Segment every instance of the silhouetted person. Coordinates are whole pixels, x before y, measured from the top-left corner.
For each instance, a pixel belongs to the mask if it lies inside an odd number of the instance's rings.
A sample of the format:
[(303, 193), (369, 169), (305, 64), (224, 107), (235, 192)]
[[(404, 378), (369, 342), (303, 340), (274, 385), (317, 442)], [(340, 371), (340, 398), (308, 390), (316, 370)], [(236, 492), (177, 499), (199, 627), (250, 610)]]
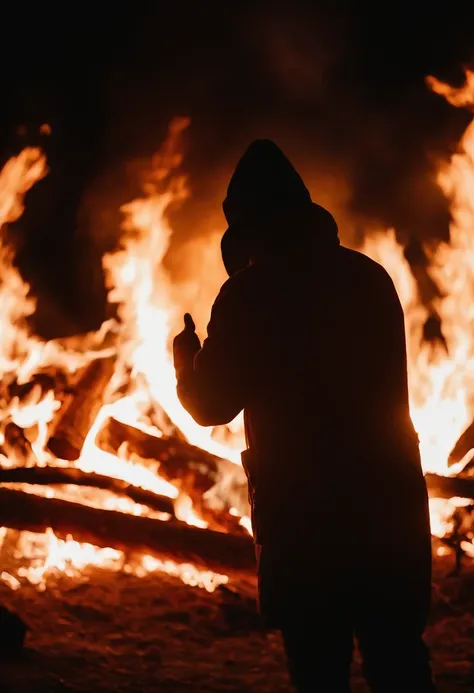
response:
[(223, 207), (229, 226), (222, 240), (222, 256), (230, 279), (225, 283), (213, 307), (207, 338), (201, 348), (191, 317), (186, 315), (184, 331), (175, 338), (174, 351), (180, 401), (201, 426), (226, 424), (244, 409), (248, 449), (242, 456), (248, 478), (258, 565), (260, 611), (267, 625), (282, 631), (292, 679), (297, 691), (348, 692), (354, 632), (363, 655), (365, 673), (373, 692), (433, 692), (428, 654), (422, 639), (429, 606), (431, 575), (431, 549), (427, 494), (421, 467), (417, 438), (409, 414), (404, 316), (394, 285), (385, 270), (366, 256), (340, 246), (337, 225), (329, 212), (313, 203), (303, 181), (275, 144), (256, 140), (242, 158), (230, 182)]

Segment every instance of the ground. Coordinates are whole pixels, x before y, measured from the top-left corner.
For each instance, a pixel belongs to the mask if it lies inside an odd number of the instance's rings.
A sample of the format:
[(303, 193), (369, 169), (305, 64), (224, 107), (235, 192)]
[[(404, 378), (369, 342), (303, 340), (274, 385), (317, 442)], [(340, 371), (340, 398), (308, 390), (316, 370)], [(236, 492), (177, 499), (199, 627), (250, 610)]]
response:
[[(280, 639), (277, 633), (263, 633), (258, 630), (251, 601), (221, 589), (211, 594), (202, 589), (185, 586), (181, 581), (160, 573), (141, 578), (126, 574), (94, 570), (84, 582), (65, 577), (51, 584), (42, 594), (29, 585), (13, 592), (3, 584), (0, 588), (0, 602), (16, 610), (31, 626), (26, 649), (17, 659), (9, 657), (1, 662), (1, 693), (178, 693), (185, 692), (270, 693), (290, 691)], [(459, 578), (448, 576), (453, 564), (452, 557), (435, 560), (434, 595), (431, 622), (427, 632), (439, 693), (472, 693), (474, 685), (474, 567), (468, 564)], [(354, 666), (353, 693), (366, 692), (357, 661)]]

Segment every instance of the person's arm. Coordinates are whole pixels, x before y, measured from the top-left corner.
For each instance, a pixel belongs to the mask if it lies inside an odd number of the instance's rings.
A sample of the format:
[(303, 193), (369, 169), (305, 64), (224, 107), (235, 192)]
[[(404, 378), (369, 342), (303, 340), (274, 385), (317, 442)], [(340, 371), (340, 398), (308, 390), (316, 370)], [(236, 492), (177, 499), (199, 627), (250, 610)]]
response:
[(183, 406), (191, 415), (197, 423), (203, 426), (213, 426), (227, 424), (246, 406), (249, 389), (250, 375), (250, 334), (248, 306), (239, 285), (230, 280), (223, 287), (214, 304), (208, 328), (208, 336), (199, 352), (191, 343), (191, 334), (187, 339), (190, 348), (183, 347), (183, 333), (175, 339), (174, 350), (178, 396)]

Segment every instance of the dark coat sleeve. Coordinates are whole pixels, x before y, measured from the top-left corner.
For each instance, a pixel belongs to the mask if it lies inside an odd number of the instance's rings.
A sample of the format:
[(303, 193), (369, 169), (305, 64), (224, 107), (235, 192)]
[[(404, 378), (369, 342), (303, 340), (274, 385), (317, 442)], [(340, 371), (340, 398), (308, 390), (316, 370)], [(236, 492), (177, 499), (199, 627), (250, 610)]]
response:
[(232, 278), (224, 284), (213, 306), (207, 336), (202, 347), (188, 367), (178, 374), (177, 392), (182, 405), (191, 415), (197, 423), (203, 426), (213, 426), (226, 424), (236, 417), (247, 404), (251, 385), (251, 341), (252, 337), (251, 316), (245, 283), (241, 278)]

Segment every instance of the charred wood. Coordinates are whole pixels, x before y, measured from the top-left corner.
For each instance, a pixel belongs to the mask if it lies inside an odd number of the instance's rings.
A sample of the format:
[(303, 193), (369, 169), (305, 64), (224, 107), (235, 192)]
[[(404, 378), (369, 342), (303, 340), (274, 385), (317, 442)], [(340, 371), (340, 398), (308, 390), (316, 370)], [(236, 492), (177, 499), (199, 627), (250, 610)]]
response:
[(17, 397), (24, 406), (40, 400), (50, 391), (61, 390), (65, 390), (67, 386), (66, 382), (61, 380), (62, 374), (59, 372), (54, 375), (43, 372), (35, 373), (27, 382), (22, 383), (14, 382), (10, 384), (8, 389), (11, 397)]
[(93, 360), (85, 369), (79, 381), (74, 389), (74, 394), (69, 395), (63, 405), (53, 432), (48, 443), (48, 448), (56, 457), (70, 461), (74, 461), (79, 458), (85, 439), (103, 403), (103, 393), (114, 372), (115, 366), (115, 357)]
[(220, 460), (207, 452), (180, 439), (164, 436), (160, 438), (149, 434), (139, 429), (109, 417), (97, 437), (96, 442), (101, 449), (116, 454), (125, 442), (130, 452), (144, 459), (160, 461), (160, 470), (168, 480), (179, 480), (186, 474), (190, 465), (195, 465), (195, 481), (200, 491), (205, 492), (215, 483)]
[(61, 538), (73, 537), (75, 541), (88, 543), (100, 547), (110, 547), (127, 553), (134, 552), (152, 555), (162, 560), (191, 563), (200, 568), (222, 573), (243, 574), (253, 575), (255, 570), (255, 559), (253, 541), (249, 536), (240, 536), (198, 528), (173, 520), (167, 522), (113, 511), (98, 509), (57, 499), (49, 499), (10, 489), (0, 488), (0, 526), (40, 533), (50, 528)]
[(425, 478), (430, 497), (448, 499), (456, 496), (468, 499), (474, 499), (474, 478), (459, 476), (448, 477), (430, 473), (426, 473)]
[[(79, 469), (48, 466), (46, 467), (21, 467), (0, 469), (0, 484), (23, 483), (34, 485), (71, 485), (95, 488), (110, 491), (117, 495), (125, 496), (138, 503), (157, 511), (167, 513), (174, 516), (174, 506), (173, 499), (111, 477), (94, 473), (85, 472)], [(430, 496), (440, 498), (448, 499), (456, 496), (474, 500), (474, 478), (456, 476), (448, 477), (431, 473), (426, 473), (425, 478)]]
[(35, 458), (30, 442), (27, 437), (24, 430), (13, 422), (9, 422), (6, 426), (4, 432), (4, 442), (1, 448), (1, 452), (11, 461), (21, 466), (24, 466), (32, 462)]
[(165, 437), (159, 438), (134, 427), (109, 418), (97, 436), (96, 443), (103, 450), (115, 454), (126, 444), (126, 449), (129, 455), (135, 455), (144, 460), (159, 462), (159, 475), (182, 490), (191, 498), (194, 508), (212, 528), (235, 533), (245, 533), (236, 518), (229, 514), (229, 506), (224, 499), (209, 499), (205, 494), (225, 477), (232, 487), (230, 495), (234, 497), (234, 503), (241, 515), (248, 513), (248, 498), (246, 477), (242, 468), (226, 460), (214, 456), (198, 447), (193, 446), (181, 438)]
[(462, 434), (449, 454), (448, 464), (451, 465), (455, 464), (461, 461), (470, 450), (474, 448), (474, 419)]
[(172, 499), (110, 477), (93, 473), (86, 473), (79, 469), (55, 467), (24, 467), (0, 469), (0, 484), (17, 483), (25, 483), (33, 485), (72, 485), (95, 488), (110, 491), (119, 496), (125, 496), (137, 503), (145, 505), (151, 509), (174, 516), (174, 505)]

